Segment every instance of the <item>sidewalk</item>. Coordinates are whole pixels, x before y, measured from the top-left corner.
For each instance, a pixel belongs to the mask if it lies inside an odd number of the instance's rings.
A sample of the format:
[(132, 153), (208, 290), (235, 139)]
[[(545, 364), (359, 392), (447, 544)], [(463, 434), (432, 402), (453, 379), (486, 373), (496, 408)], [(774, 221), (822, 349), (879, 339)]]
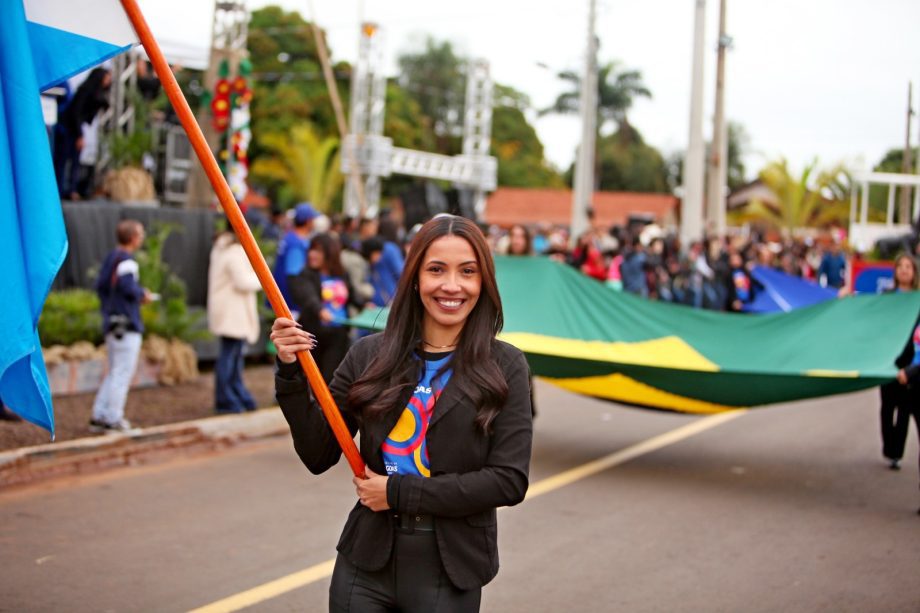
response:
[(0, 487), (28, 483), (55, 477), (92, 473), (112, 467), (151, 463), (180, 451), (197, 453), (225, 448), (244, 441), (283, 434), (288, 431), (288, 426), (279, 408), (275, 407), (237, 415), (225, 415), (141, 429), (128, 433), (115, 433), (29, 447), (0, 452)]

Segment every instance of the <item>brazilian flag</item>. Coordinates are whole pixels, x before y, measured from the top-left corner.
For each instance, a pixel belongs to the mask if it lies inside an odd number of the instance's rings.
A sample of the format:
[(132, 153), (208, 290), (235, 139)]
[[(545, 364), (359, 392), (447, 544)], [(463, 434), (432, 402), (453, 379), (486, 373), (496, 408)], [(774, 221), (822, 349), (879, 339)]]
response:
[[(501, 338), (525, 352), (533, 374), (572, 392), (641, 407), (691, 413), (711, 413), (856, 391), (888, 382), (896, 376), (894, 360), (909, 339), (920, 310), (920, 292), (851, 296), (784, 313), (760, 315), (713, 312), (649, 300), (613, 290), (563, 264), (542, 257), (495, 257), (497, 274), (506, 323)], [(367, 311), (353, 321), (354, 325), (380, 329), (386, 318), (377, 312)]]

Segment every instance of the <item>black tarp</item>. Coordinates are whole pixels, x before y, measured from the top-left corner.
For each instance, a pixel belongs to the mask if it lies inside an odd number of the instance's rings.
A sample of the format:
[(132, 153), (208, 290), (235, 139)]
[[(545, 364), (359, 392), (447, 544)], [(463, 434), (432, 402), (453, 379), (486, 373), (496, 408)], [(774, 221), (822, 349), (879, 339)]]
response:
[(115, 231), (117, 223), (124, 219), (135, 219), (142, 222), (149, 236), (156, 224), (168, 223), (178, 226), (167, 240), (163, 250), (163, 260), (186, 284), (188, 305), (205, 306), (207, 294), (207, 280), (209, 257), (217, 214), (213, 211), (125, 205), (106, 201), (63, 202), (63, 213), (69, 241), (68, 253), (52, 288), (61, 289), (76, 287), (91, 288), (94, 280), (88, 274), (91, 269), (98, 269), (104, 257), (116, 246)]

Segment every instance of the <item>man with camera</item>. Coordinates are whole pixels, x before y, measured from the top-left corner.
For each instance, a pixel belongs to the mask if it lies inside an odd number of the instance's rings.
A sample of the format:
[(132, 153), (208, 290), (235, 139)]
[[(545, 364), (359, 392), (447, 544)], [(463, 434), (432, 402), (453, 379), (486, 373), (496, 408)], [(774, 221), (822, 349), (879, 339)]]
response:
[(101, 433), (109, 431), (126, 432), (131, 430), (131, 425), (124, 417), (124, 409), (129, 388), (136, 368), (142, 341), (143, 325), (140, 313), (140, 305), (157, 297), (139, 284), (139, 265), (132, 255), (142, 246), (145, 236), (143, 225), (135, 220), (121, 220), (116, 227), (117, 247), (106, 258), (102, 265), (95, 287), (100, 298), (105, 340), (108, 357), (108, 370), (95, 398), (90, 426), (90, 432)]

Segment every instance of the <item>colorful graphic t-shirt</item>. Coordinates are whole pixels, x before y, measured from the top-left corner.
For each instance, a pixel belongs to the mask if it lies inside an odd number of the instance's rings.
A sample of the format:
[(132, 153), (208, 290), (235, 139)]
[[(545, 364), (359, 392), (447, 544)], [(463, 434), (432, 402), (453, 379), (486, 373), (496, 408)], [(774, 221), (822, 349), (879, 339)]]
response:
[(348, 318), (346, 306), (348, 301), (348, 290), (343, 278), (321, 274), (321, 296), (323, 303), (323, 307), (333, 314), (334, 321), (328, 324), (330, 326), (341, 326), (339, 322)]
[(424, 373), (399, 420), (382, 445), (382, 455), (387, 474), (417, 475), (430, 477), (430, 464), (427, 450), (426, 437), (429, 423), (436, 402), (451, 376), (452, 370), (448, 368), (441, 375), (437, 376), (442, 367), (450, 360), (452, 354), (428, 354), (424, 360)]
[(749, 278), (742, 269), (733, 269), (732, 274), (732, 278), (735, 288), (737, 298), (742, 302), (748, 302), (751, 297), (751, 283)]

